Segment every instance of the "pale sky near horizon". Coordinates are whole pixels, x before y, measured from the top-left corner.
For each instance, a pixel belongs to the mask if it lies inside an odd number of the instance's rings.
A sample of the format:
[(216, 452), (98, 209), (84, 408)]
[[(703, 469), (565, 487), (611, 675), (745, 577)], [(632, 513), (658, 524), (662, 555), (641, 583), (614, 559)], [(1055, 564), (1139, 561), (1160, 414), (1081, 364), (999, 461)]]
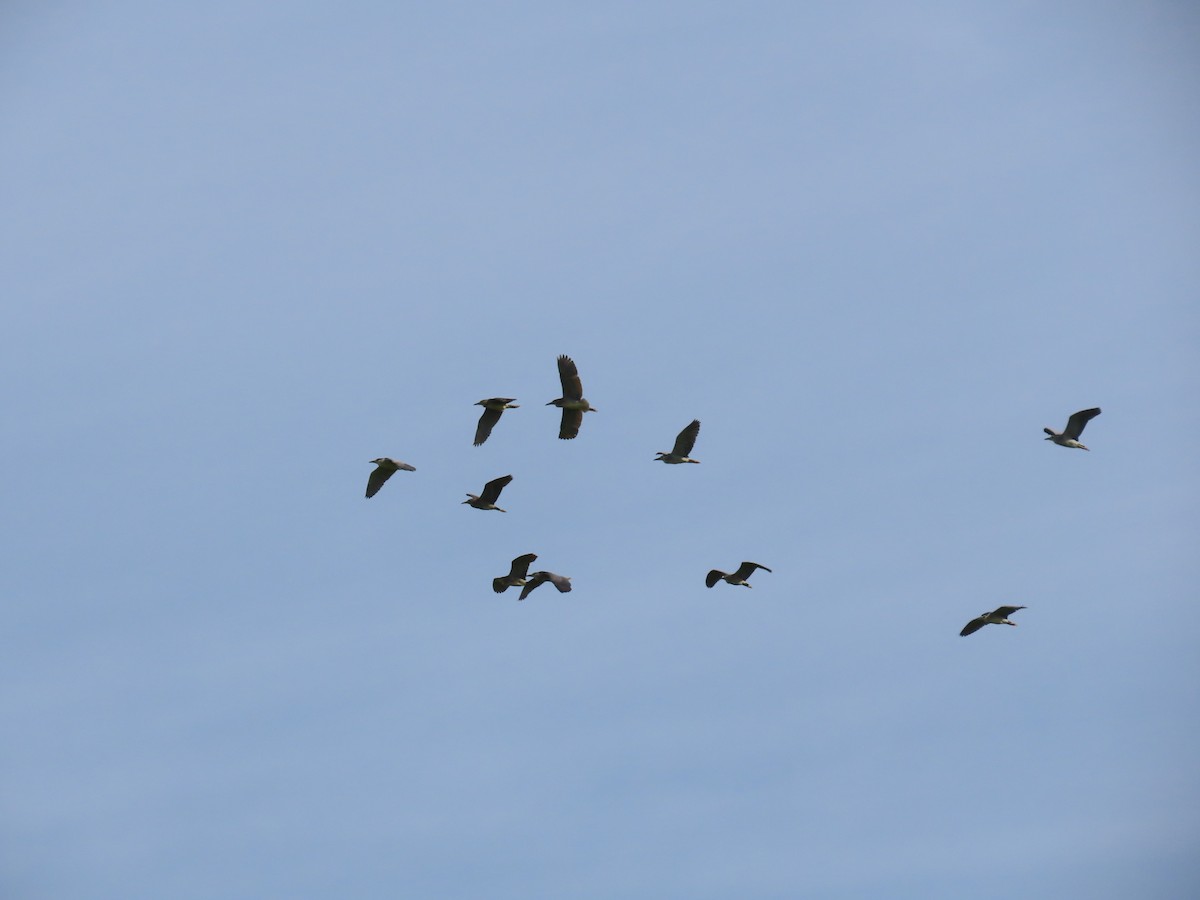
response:
[[(443, 898), (974, 898), (1162, 900), (1200, 895), (1200, 627), (1196, 621), (1200, 333), (1200, 12), (1187, 3), (467, 3), (62, 3), (0, 9), (0, 355), (5, 415), (3, 625), (0, 681), (0, 898), (20, 900), (386, 897)], [(593, 406), (576, 441), (557, 441), (557, 354), (574, 357)], [(495, 595), (490, 581), (523, 552), (574, 580), (573, 592)], [(1084, 453), (1047, 444), (1041, 429), (1094, 405)], [(691, 418), (703, 421), (692, 467), (653, 462)], [(481, 397), (517, 397), (483, 448), (471, 445)], [(368, 460), (381, 455), (413, 463), (367, 501)], [(1024, 604), (1015, 621), (959, 638), (966, 620), (1002, 604)], [(769, 566), (745, 589), (703, 580), (747, 558)], [(459, 502), (505, 473), (504, 515)]]

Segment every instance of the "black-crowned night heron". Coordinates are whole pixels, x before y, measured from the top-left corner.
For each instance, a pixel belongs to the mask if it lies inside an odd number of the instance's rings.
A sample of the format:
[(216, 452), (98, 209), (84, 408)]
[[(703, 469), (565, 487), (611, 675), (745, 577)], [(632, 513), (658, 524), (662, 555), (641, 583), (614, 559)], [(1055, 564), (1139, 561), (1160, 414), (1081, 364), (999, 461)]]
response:
[(986, 612), (967, 623), (960, 633), (960, 636), (968, 636), (988, 624), (1003, 624), (1017, 626), (1015, 622), (1009, 620), (1007, 617), (1026, 606), (1002, 606), (990, 612)]
[(468, 493), (468, 499), (461, 502), (481, 510), (492, 510), (505, 512), (507, 511), (494, 505), (504, 487), (513, 480), (513, 475), (506, 475), (487, 482), (479, 496)]
[(1042, 430), (1049, 436), (1044, 440), (1049, 440), (1060, 446), (1085, 450), (1090, 449), (1079, 442), (1079, 438), (1088, 422), (1101, 413), (1100, 408), (1092, 408), (1076, 412), (1069, 417), (1067, 425), (1061, 434), (1047, 427)]
[(583, 419), (583, 412), (596, 411), (583, 396), (581, 382), (576, 365), (571, 358), (565, 355), (559, 355), (557, 361), (563, 396), (547, 403), (546, 405), (555, 405), (562, 410), (559, 438), (565, 440), (574, 439), (577, 435)]
[(513, 402), (515, 398), (489, 398), (477, 402), (475, 405), (483, 406), (484, 410), (479, 419), (474, 441), (474, 446), (480, 446), (488, 439), (493, 428), (500, 419), (504, 409), (520, 408)]
[(548, 582), (554, 585), (560, 593), (570, 592), (572, 588), (570, 577), (559, 575), (555, 573), (544, 571), (537, 571), (528, 576), (518, 600), (524, 600), (534, 590), (542, 584)]
[(370, 461), (378, 467), (370, 473), (365, 495), (368, 499), (373, 497), (381, 488), (386, 481), (398, 470), (415, 471), (415, 467), (404, 462), (389, 458), (378, 458)]
[(529, 566), (538, 556), (533, 553), (528, 553), (513, 559), (509, 574), (493, 579), (493, 590), (497, 593), (502, 593), (512, 586), (525, 586)]
[(658, 452), (655, 459), (668, 464), (699, 463), (699, 460), (688, 458), (693, 448), (700, 428), (700, 420), (694, 420), (677, 435), (672, 451), (668, 453)]
[(757, 569), (762, 569), (768, 572), (772, 570), (758, 563), (747, 561), (743, 561), (738, 569), (732, 573), (727, 573), (714, 569), (710, 571), (706, 577), (706, 584), (710, 589), (719, 581), (723, 580), (732, 585), (738, 585), (748, 587), (752, 587), (747, 580)]

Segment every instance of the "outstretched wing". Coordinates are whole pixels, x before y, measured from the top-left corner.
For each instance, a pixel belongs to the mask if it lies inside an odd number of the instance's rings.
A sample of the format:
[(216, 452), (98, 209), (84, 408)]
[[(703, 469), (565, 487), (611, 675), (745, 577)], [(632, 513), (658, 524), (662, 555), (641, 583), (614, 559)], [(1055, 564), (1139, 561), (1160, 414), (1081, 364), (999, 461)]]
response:
[(960, 636), (967, 636), (977, 631), (984, 626), (987, 622), (986, 616), (979, 616), (968, 622), (960, 632)]
[(707, 587), (711, 588), (727, 574), (719, 570), (713, 569), (707, 575), (705, 581)]
[(571, 358), (565, 355), (560, 355), (557, 359), (558, 368), (562, 389), (563, 398), (569, 400), (577, 400), (582, 399), (583, 395), (581, 382), (576, 365)]
[(992, 615), (1002, 619), (1007, 618), (1012, 614), (1019, 610), (1026, 608), (1025, 606), (1002, 606), (993, 611)]
[(511, 474), (497, 478), (486, 483), (481, 494), (480, 499), (487, 504), (494, 504), (504, 487), (514, 479)]
[(583, 418), (583, 411), (563, 408), (562, 412), (559, 435), (559, 439), (567, 440), (574, 439), (578, 434)]
[(550, 572), (536, 573), (543, 576), (561, 593), (571, 592), (572, 588), (570, 577), (560, 575)]
[(1064, 433), (1068, 437), (1072, 439), (1078, 440), (1088, 422), (1101, 413), (1100, 408), (1090, 408), (1092, 409), (1083, 410), (1076, 412), (1069, 417)]
[(700, 420), (693, 420), (690, 424), (685, 427), (677, 436), (672, 452), (673, 455), (683, 457), (689, 456), (694, 446), (700, 427)]
[(534, 573), (528, 577), (524, 586), (518, 599), (523, 600), (534, 590), (547, 580), (548, 573), (539, 571)]
[(734, 573), (734, 577), (739, 580), (744, 580), (750, 576), (755, 570), (760, 569), (770, 572), (773, 570), (754, 562), (743, 561), (738, 570)]
[(547, 581), (554, 585), (558, 591), (564, 593), (572, 590), (569, 577), (559, 575), (555, 573), (544, 571), (539, 571), (531, 574), (528, 578), (519, 599), (523, 600), (535, 589)]
[(493, 428), (502, 416), (502, 410), (485, 407), (479, 419), (474, 441), (474, 446), (479, 446), (483, 444), (491, 434)]
[(370, 498), (377, 494), (384, 484), (394, 473), (394, 469), (378, 466), (370, 473), (366, 490), (365, 497)]
[(527, 575), (530, 564), (537, 559), (537, 555), (532, 553), (528, 553), (513, 559), (509, 575), (510, 578), (524, 579)]

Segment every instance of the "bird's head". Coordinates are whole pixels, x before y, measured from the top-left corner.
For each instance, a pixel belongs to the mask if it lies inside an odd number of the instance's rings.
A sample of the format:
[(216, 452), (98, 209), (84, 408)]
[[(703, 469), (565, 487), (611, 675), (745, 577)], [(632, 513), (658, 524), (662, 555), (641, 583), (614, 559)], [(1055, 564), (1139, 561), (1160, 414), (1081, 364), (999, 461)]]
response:
[(659, 451), (656, 454), (655, 460), (663, 460), (667, 454), (663, 452)]
[(378, 465), (382, 465), (389, 461), (385, 458), (377, 458), (370, 461), (372, 463)]

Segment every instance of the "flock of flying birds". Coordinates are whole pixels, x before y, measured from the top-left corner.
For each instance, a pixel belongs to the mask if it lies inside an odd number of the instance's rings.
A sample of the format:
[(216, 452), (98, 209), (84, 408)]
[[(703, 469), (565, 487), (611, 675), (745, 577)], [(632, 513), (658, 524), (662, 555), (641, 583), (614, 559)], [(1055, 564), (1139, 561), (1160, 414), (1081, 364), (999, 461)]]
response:
[[(1098, 407), (1077, 411), (1071, 415), (1064, 430), (1060, 433), (1046, 426), (1043, 430), (1048, 436), (1044, 439), (1064, 447), (1088, 451), (1090, 449), (1078, 441), (1087, 423), (1102, 412)], [(1007, 618), (1012, 614), (1027, 607), (1018, 605), (1006, 605), (984, 613), (968, 622), (960, 632), (960, 636), (968, 636), (988, 624), (1004, 624), (1014, 626), (1018, 624)]]
[[(578, 436), (585, 412), (597, 411), (583, 396), (581, 380), (575, 362), (565, 354), (556, 358), (563, 396), (546, 403), (561, 408), (560, 439), (569, 440)], [(510, 587), (522, 587), (518, 600), (523, 600), (540, 585), (549, 582), (560, 592), (570, 592), (571, 578), (547, 571), (528, 572), (537, 557), (533, 552), (513, 558), (508, 574), (493, 579), (493, 591), (503, 593)], [(1062, 433), (1045, 427), (1046, 439), (1062, 447), (1089, 450), (1079, 439), (1088, 422), (1101, 413), (1100, 408), (1092, 408), (1072, 413)], [(475, 403), (484, 408), (477, 425), (474, 441), (475, 447), (485, 443), (505, 410), (519, 408), (512, 398), (493, 397)], [(655, 459), (667, 464), (700, 463), (690, 456), (700, 431), (700, 420), (693, 420), (680, 431), (670, 452), (657, 452)], [(372, 498), (397, 470), (416, 471), (414, 466), (392, 458), (382, 457), (370, 461), (377, 466), (369, 475), (365, 497)], [(468, 493), (464, 503), (476, 509), (504, 512), (496, 503), (502, 491), (514, 478), (511, 474), (488, 481), (479, 495)], [(770, 568), (752, 561), (743, 561), (735, 571), (728, 573), (714, 568), (708, 572), (704, 583), (710, 589), (720, 581), (737, 586), (752, 587), (747, 580), (758, 568), (771, 573)], [(980, 615), (967, 623), (960, 632), (960, 637), (970, 635), (988, 624), (1017, 625), (1008, 617), (1026, 606), (1006, 605)]]

